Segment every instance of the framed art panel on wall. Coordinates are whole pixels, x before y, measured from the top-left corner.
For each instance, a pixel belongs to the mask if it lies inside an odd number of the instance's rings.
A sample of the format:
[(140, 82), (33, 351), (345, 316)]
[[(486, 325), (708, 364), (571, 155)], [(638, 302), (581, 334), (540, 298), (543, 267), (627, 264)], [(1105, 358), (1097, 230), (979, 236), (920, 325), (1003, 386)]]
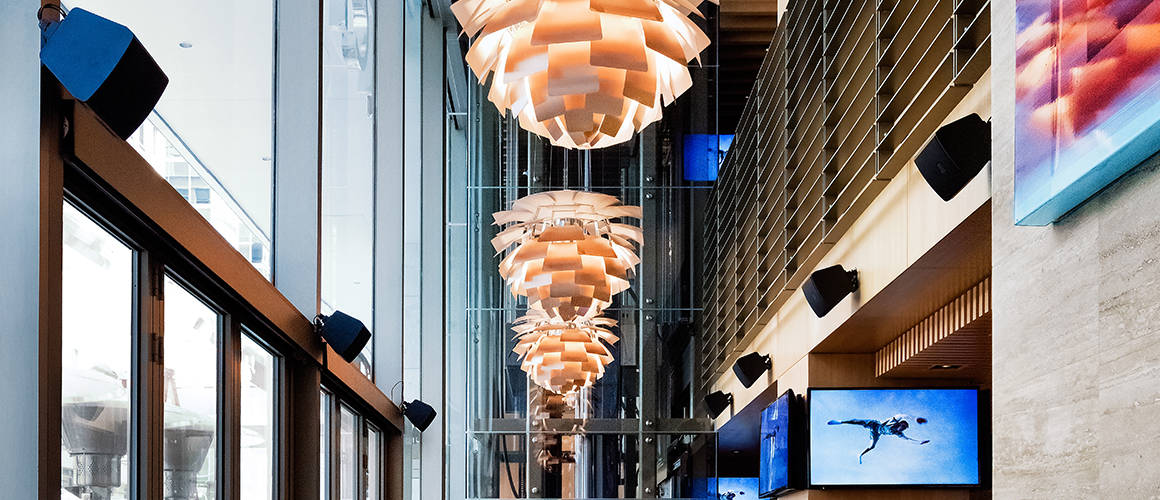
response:
[(1017, 0), (1015, 175), (1014, 217), (1017, 225), (1046, 225), (1055, 221), (1160, 149), (1160, 0)]

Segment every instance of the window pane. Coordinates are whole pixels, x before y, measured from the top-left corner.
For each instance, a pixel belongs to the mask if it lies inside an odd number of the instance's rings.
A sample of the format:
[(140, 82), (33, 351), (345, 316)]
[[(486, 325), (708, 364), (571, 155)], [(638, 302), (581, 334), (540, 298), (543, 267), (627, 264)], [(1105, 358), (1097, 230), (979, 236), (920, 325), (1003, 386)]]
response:
[[(274, 0), (185, 2), (169, 0), (71, 0), (68, 7), (82, 7), (131, 28), (170, 80), (155, 110), (129, 141), (153, 167), (176, 187), (187, 189), (181, 193), (235, 248), (250, 240), (269, 248), (272, 231), (273, 114), (274, 62)], [(269, 277), (269, 251), (260, 262), (243, 253), (264, 274)]]
[[(375, 82), (374, 53), (374, 2), (367, 0), (324, 0), (323, 65), (323, 89), (322, 262), (321, 290), (324, 314), (338, 309), (368, 324), (372, 325), (374, 226), (374, 86)], [(355, 363), (368, 377), (371, 372), (373, 344), (369, 343)]]
[(340, 500), (354, 500), (356, 489), (355, 481), (357, 464), (355, 434), (355, 414), (343, 405), (340, 416)]
[(62, 299), (62, 399), (61, 498), (127, 499), (129, 490), (129, 442), (133, 300), (133, 252), (75, 208), (65, 203), (63, 216)]
[(164, 375), (165, 391), (164, 434), (164, 498), (214, 498), (216, 494), (215, 455), (218, 382), (218, 352), (219, 320), (215, 312), (174, 281), (167, 277), (165, 282), (164, 339), (165, 365)]
[(366, 500), (376, 500), (380, 499), (381, 475), (381, 434), (374, 426), (367, 425), (366, 462), (367, 473), (366, 478)]
[(241, 430), (242, 434), (240, 463), (241, 469), (241, 498), (250, 499), (273, 498), (272, 488), (274, 477), (273, 463), (274, 419), (276, 412), (274, 396), (275, 357), (263, 347), (255, 342), (248, 336), (243, 336), (241, 348)]

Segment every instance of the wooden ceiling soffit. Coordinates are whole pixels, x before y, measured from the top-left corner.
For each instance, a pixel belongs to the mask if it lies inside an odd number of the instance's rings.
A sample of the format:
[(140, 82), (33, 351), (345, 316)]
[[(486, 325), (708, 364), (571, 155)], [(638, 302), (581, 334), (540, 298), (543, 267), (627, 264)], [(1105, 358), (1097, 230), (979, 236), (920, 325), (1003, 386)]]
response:
[(991, 313), (992, 309), (991, 278), (987, 277), (954, 300), (908, 330), (875, 353), (875, 373), (876, 377), (909, 378), (969, 378), (984, 379), (989, 377), (991, 360)]

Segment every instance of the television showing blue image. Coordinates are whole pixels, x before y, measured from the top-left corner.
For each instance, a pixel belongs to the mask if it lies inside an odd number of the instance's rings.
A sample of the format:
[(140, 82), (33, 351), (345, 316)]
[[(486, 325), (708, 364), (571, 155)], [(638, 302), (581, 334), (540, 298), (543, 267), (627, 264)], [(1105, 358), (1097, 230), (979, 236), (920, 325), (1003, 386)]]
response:
[(809, 394), (809, 469), (811, 485), (816, 487), (835, 486), (975, 486), (980, 484), (979, 400), (977, 389), (810, 389)]
[(734, 136), (730, 134), (688, 134), (684, 136), (683, 150), (684, 178), (688, 181), (713, 181), (717, 179), (719, 166), (728, 151)]
[(760, 444), (759, 485), (758, 492), (761, 497), (769, 497), (790, 487), (790, 437), (791, 401), (794, 397), (793, 391), (784, 394), (762, 412), (760, 428)]
[(757, 493), (758, 487), (758, 478), (752, 477), (720, 477), (716, 479), (716, 500), (755, 500), (759, 497)]

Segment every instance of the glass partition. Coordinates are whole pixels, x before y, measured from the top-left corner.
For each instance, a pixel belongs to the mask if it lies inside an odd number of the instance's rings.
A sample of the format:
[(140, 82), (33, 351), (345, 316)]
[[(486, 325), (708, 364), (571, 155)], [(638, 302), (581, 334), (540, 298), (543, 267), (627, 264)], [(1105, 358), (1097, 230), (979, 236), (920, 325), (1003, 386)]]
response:
[(272, 220), (274, 45), (274, 0), (243, 1), (213, 0), (194, 2), (131, 0), (73, 0), (66, 3), (68, 7), (80, 7), (129, 27), (169, 78), (169, 84), (151, 116), (129, 141), (239, 252), (266, 276), (270, 277)]
[(61, 498), (129, 499), (130, 456), (129, 452), (134, 300), (134, 252), (73, 206), (65, 203), (63, 215), (62, 295), (62, 387)]
[[(685, 133), (705, 133), (703, 109), (717, 106), (703, 73), (680, 103), (665, 108), (665, 118), (621, 145), (586, 151), (560, 149), (525, 131), (486, 101), (486, 86), (473, 94), (469, 110), (469, 164), (464, 173), (448, 168), (448, 175), (462, 175), (464, 188), (448, 192), (450, 206), (466, 207), (448, 215), (447, 240), (466, 242), (448, 249), (446, 263), (452, 286), (464, 288), (448, 291), (449, 310), (460, 299), (467, 310), (465, 331), (447, 333), (448, 351), (464, 356), (467, 495), (471, 498), (622, 498), (659, 497), (662, 489), (682, 495), (704, 495), (713, 472), (698, 468), (696, 486), (680, 482), (673, 473), (690, 462), (659, 444), (660, 437), (675, 432), (692, 432), (685, 446), (714, 451), (712, 421), (692, 418), (697, 394), (698, 349), (692, 327), (701, 312), (698, 289), (702, 209), (711, 184), (684, 179), (679, 146)], [(527, 311), (527, 298), (513, 296), (497, 271), (500, 260), (490, 242), (503, 228), (492, 224), (494, 212), (510, 209), (515, 201), (531, 194), (564, 189), (596, 192), (615, 196), (626, 205), (641, 206), (643, 218), (619, 221), (641, 227), (645, 239), (631, 287), (613, 298), (604, 315), (618, 322), (611, 330), (620, 340), (609, 348), (614, 358), (601, 378), (580, 393), (566, 409), (545, 402), (544, 390), (529, 381), (514, 350), (512, 323)]]
[(164, 381), (165, 392), (164, 413), (164, 497), (180, 499), (214, 498), (218, 487), (216, 456), (219, 379), (218, 358), (220, 322), (218, 314), (211, 308), (171, 278), (166, 276), (164, 291), (164, 352), (169, 354), (165, 356)]
[(240, 253), (265, 276), (269, 279), (271, 270), (271, 240), (268, 232), (262, 229), (211, 171), (193, 153), (168, 125), (158, 112), (154, 112), (128, 141), (154, 168), (163, 177)]
[[(372, 326), (373, 296), (375, 141), (375, 52), (373, 0), (323, 0), (323, 43), (322, 177), (322, 250), (321, 288), (322, 312), (328, 314), (338, 309)], [(354, 362), (369, 377), (373, 367), (373, 341)]]

